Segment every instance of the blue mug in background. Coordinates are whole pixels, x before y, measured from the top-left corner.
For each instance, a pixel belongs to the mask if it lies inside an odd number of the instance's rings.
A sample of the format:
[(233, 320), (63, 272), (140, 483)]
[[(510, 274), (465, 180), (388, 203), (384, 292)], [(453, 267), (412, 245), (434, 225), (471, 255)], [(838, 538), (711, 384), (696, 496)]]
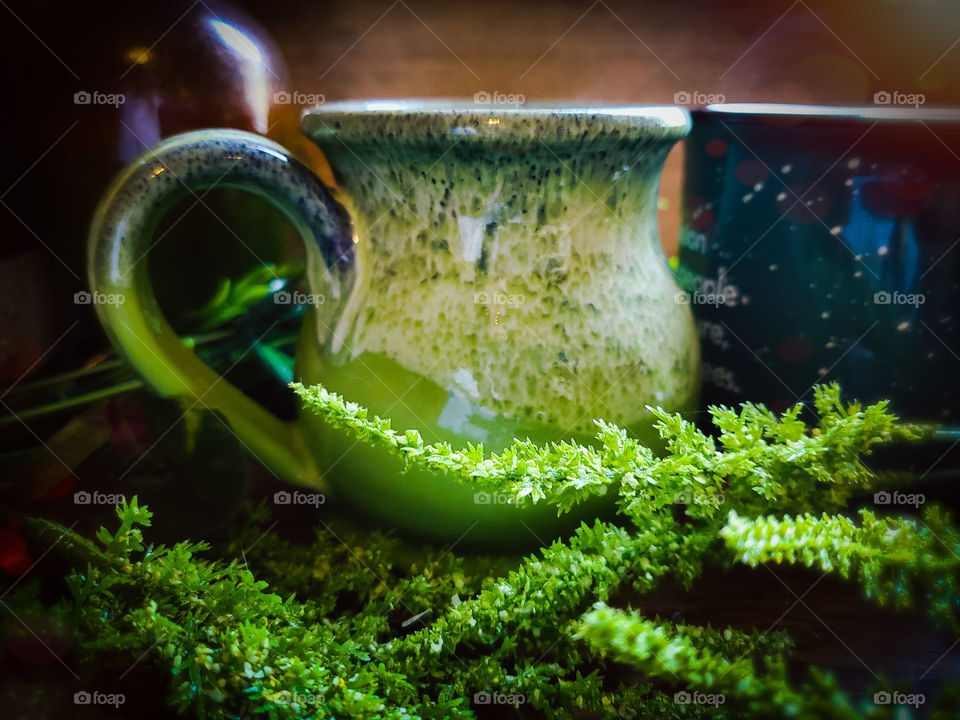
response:
[(701, 336), (705, 403), (735, 405), (747, 401), (763, 402), (777, 411), (809, 397), (815, 383), (838, 381), (847, 395), (868, 402), (887, 397), (901, 418), (956, 424), (960, 413), (960, 111), (885, 106), (853, 108), (744, 104), (727, 104), (694, 111), (693, 130), (687, 141), (682, 227), (676, 266), (681, 292), (676, 301), (691, 303)]

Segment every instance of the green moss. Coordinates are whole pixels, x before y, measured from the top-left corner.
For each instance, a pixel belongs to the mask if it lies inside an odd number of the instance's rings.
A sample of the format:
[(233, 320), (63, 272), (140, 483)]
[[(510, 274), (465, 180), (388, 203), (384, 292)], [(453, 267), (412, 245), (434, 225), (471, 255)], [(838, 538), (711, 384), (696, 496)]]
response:
[[(118, 508), (118, 528), (100, 530), (94, 543), (48, 521), (32, 521), (27, 526), (46, 537), (57, 534), (77, 566), (67, 579), (70, 596), (49, 612), (68, 621), (90, 663), (121, 657), (165, 678), (170, 705), (195, 717), (344, 718), (467, 718), (489, 698), (533, 709), (550, 718), (570, 717), (572, 707), (591, 717), (716, 717), (879, 718), (890, 709), (849, 697), (828, 674), (812, 669), (802, 685), (787, 676), (789, 637), (757, 631), (677, 625), (607, 604), (641, 596), (669, 577), (688, 587), (706, 563), (801, 563), (859, 581), (868, 596), (902, 609), (918, 606), (958, 632), (960, 535), (943, 512), (929, 507), (921, 522), (863, 511), (857, 523), (843, 514), (852, 494), (878, 482), (862, 459), (876, 444), (916, 436), (915, 430), (898, 424), (883, 403), (865, 408), (842, 403), (835, 385), (816, 389), (817, 423), (803, 423), (799, 406), (778, 417), (761, 407), (711, 411), (719, 435), (709, 437), (680, 417), (653, 409), (667, 451), (659, 457), (615, 426), (600, 422), (594, 444), (517, 442), (502, 453), (427, 443), (414, 431), (402, 431), (322, 388), (294, 387), (306, 404), (336, 426), (404, 458), (408, 466), (444, 471), (465, 484), (511, 495), (518, 504), (549, 503), (561, 513), (597, 494), (615, 493), (620, 511), (617, 521), (582, 524), (571, 536), (521, 560), (458, 556), (438, 549), (413, 547), (376, 531), (324, 524), (308, 542), (292, 542), (277, 536), (263, 507), (250, 510), (247, 522), (223, 546), (189, 542), (151, 548), (142, 537), (152, 515), (134, 499)], [(631, 665), (654, 684), (616, 682), (622, 664)], [(950, 717), (958, 692), (951, 685), (936, 716)], [(11, 604), (39, 602), (27, 585), (11, 596)], [(685, 693), (695, 693), (718, 704), (684, 703)]]

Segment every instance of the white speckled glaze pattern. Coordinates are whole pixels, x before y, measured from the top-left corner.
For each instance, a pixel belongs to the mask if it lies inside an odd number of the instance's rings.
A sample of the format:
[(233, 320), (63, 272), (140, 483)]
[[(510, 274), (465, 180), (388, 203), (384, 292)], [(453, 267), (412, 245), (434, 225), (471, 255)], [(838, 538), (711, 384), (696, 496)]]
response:
[(590, 434), (595, 416), (629, 425), (641, 419), (648, 402), (674, 408), (686, 406), (699, 385), (697, 348), (690, 309), (675, 302), (676, 288), (659, 245), (655, 204), (660, 168), (673, 142), (687, 131), (687, 119), (680, 110), (566, 110), (446, 108), (441, 112), (408, 105), (364, 106), (346, 104), (321, 107), (305, 116), (303, 129), (325, 151), (350, 201), (357, 242), (357, 284), (326, 342), (333, 364), (367, 353), (378, 353), (500, 417), (531, 421)]

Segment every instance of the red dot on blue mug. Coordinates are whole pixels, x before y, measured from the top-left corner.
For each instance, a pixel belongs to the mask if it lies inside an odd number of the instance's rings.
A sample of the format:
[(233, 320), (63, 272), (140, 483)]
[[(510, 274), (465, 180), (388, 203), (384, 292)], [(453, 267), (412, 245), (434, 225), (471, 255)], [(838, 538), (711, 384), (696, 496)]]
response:
[(715, 157), (721, 157), (727, 154), (728, 149), (728, 145), (726, 141), (717, 139), (706, 141), (704, 148), (705, 152), (709, 155)]
[(926, 206), (937, 188), (937, 182), (928, 172), (911, 164), (888, 164), (880, 168), (862, 187), (863, 204), (872, 212), (882, 217), (899, 218), (908, 218), (921, 212)]
[(701, 231), (709, 227), (713, 224), (715, 217), (714, 212), (708, 208), (702, 208), (693, 213), (691, 225), (694, 230)]
[(715, 220), (715, 215), (710, 205), (704, 198), (694, 196), (687, 199), (686, 204), (690, 227), (697, 231), (702, 231), (711, 226)]
[(936, 186), (936, 182), (926, 170), (912, 165), (889, 166), (878, 173), (878, 179), (886, 192), (894, 197), (904, 199), (923, 199), (932, 194)]

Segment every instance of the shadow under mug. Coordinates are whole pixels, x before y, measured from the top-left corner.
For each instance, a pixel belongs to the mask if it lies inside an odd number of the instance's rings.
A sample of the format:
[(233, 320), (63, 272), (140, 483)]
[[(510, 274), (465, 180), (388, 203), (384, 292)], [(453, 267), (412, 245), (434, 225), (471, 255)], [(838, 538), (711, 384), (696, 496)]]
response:
[(681, 238), (678, 253), (678, 280), (697, 319), (703, 354), (703, 398), (707, 403), (733, 405), (752, 400), (780, 410), (810, 396), (812, 384), (838, 380), (846, 395), (867, 402), (889, 397), (893, 410), (902, 417), (940, 423), (960, 422), (960, 111), (888, 107), (852, 108), (728, 103), (693, 112), (693, 130), (686, 142)]
[[(592, 439), (594, 418), (608, 418), (640, 436), (653, 435), (647, 403), (673, 410), (692, 410), (699, 390), (699, 357), (692, 312), (672, 301), (678, 289), (660, 246), (655, 216), (658, 179), (668, 150), (689, 131), (689, 114), (678, 108), (509, 108), (432, 101), (329, 103), (304, 115), (303, 131), (325, 151), (338, 185), (330, 189), (275, 142), (230, 129), (201, 131), (169, 139), (141, 157), (114, 182), (97, 212), (91, 232), (89, 265), (93, 292), (126, 295), (123, 304), (98, 304), (96, 309), (114, 344), (158, 392), (221, 411), (248, 449), (285, 480), (331, 492), (391, 528), (448, 542), (518, 551), (610, 510), (613, 498), (595, 498), (561, 519), (547, 502), (520, 509), (494, 494), (477, 492), (436, 471), (403, 470), (403, 461), (381, 448), (371, 447), (306, 411), (295, 423), (282, 423), (202, 363), (166, 324), (150, 286), (146, 257), (156, 222), (178, 198), (216, 185), (246, 189), (273, 202), (304, 238), (309, 296), (296, 358), (295, 377), (308, 385), (317, 382), (404, 428), (415, 428), (427, 442), (483, 443), (487, 450), (500, 450), (519, 437), (541, 442)], [(189, 258), (184, 258), (184, 282), (189, 282)]]

